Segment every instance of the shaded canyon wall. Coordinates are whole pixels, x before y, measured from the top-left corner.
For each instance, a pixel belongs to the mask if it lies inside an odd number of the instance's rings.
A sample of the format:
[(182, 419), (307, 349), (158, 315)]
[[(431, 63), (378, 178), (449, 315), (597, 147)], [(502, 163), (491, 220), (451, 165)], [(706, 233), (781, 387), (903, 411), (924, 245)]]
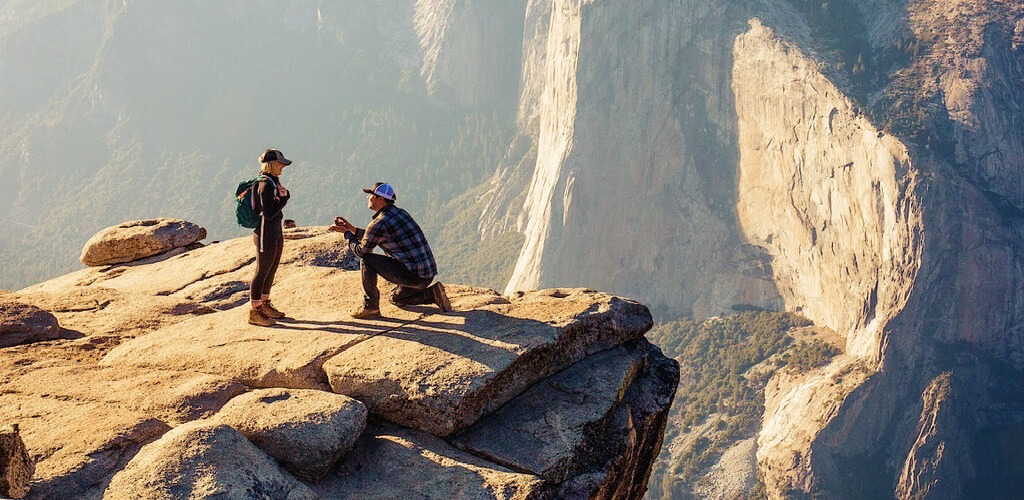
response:
[(750, 306), (793, 310), (845, 337), (847, 349), (828, 366), (803, 374), (780, 373), (769, 385), (756, 458), (770, 497), (785, 497), (801, 492), (841, 498), (884, 496), (944, 498), (977, 491), (986, 476), (979, 442), (1024, 421), (1015, 398), (1022, 366), (1021, 193), (1024, 15), (1021, 6), (995, 2), (838, 2), (851, 11), (852, 39), (837, 42), (866, 51), (874, 76), (844, 68), (836, 40), (824, 39), (821, 14), (807, 13), (802, 2), (754, 1), (723, 6), (707, 1), (632, 2), (532, 0), (526, 7), (518, 136), (498, 170), (480, 226), (483, 236), (517, 230), (526, 238), (506, 291), (562, 284), (607, 288), (643, 299), (659, 310), (705, 316)]

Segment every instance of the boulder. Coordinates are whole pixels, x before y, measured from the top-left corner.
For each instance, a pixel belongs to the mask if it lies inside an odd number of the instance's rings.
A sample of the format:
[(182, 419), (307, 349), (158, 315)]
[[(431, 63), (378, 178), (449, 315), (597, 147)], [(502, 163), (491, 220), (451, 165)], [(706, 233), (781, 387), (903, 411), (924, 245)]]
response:
[(89, 266), (98, 266), (128, 262), (159, 254), (175, 248), (186, 246), (207, 237), (205, 228), (183, 220), (166, 218), (131, 221), (107, 228), (97, 233), (87, 241), (80, 257), (82, 263)]
[(428, 500), (537, 500), (551, 498), (549, 488), (542, 480), (532, 475), (514, 472), (466, 453), (431, 435), (390, 425), (368, 427), (353, 449), (342, 460), (335, 473), (330, 475), (322, 482), (311, 487), (320, 497), (326, 499), (357, 498), (363, 500), (384, 500), (405, 499)]
[(284, 230), (284, 238), (289, 241), (285, 243), (285, 253), (282, 257), (282, 262), (296, 262), (307, 263), (313, 266), (339, 268), (349, 270), (357, 270), (361, 267), (359, 258), (349, 250), (346, 240), (338, 233), (329, 231), (328, 226), (310, 226)]
[(0, 429), (0, 497), (9, 498), (22, 498), (29, 492), (30, 482), (35, 471), (34, 464), (20, 436), (18, 423)]
[(289, 240), (304, 239), (328, 232), (327, 226), (318, 226), (298, 227), (294, 225), (290, 227), (285, 225), (283, 233), (285, 239)]
[(552, 289), (518, 294), (508, 302), (484, 306), (476, 310), (429, 316), (414, 323), (399, 326), (349, 347), (323, 364), (333, 391), (362, 400), (372, 413), (394, 422), (439, 436), (446, 436), (473, 423), (481, 416), (493, 411), (538, 381), (563, 369), (587, 356), (640, 338), (653, 325), (649, 310), (638, 302), (584, 289)]
[(280, 468), (276, 462), (257, 448), (242, 435), (227, 425), (196, 421), (175, 428), (157, 440), (143, 447), (127, 465), (112, 478), (102, 498), (111, 500), (218, 499), (312, 500), (317, 498), (308, 488)]
[(0, 348), (28, 343), (55, 339), (60, 336), (61, 329), (54, 315), (33, 305), (17, 300), (13, 294), (0, 292)]
[(323, 391), (305, 390), (268, 389), (253, 391), (235, 398), (222, 408), (212, 421), (228, 425), (240, 432), (258, 447), (275, 459), (286, 469), (301, 479), (315, 482), (321, 480), (342, 455), (350, 449), (365, 427), (367, 412), (365, 406), (355, 399)]

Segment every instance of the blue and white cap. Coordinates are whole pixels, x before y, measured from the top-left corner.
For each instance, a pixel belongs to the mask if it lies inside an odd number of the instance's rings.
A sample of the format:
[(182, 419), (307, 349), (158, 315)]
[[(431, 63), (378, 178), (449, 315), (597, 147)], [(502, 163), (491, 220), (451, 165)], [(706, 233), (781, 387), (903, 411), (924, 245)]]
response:
[(397, 199), (397, 194), (390, 184), (381, 182), (376, 182), (372, 188), (364, 188), (363, 191), (369, 194), (373, 194), (382, 198), (393, 201)]

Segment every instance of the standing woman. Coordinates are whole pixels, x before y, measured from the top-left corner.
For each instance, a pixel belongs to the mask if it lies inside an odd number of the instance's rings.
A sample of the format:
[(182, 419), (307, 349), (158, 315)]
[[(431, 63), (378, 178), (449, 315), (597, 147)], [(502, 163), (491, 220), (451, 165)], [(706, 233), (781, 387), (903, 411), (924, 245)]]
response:
[(275, 149), (268, 149), (260, 156), (261, 176), (256, 188), (257, 211), (260, 215), (260, 221), (255, 230), (254, 241), (257, 247), (256, 271), (250, 287), (251, 308), (248, 323), (261, 326), (270, 326), (276, 323), (276, 319), (286, 316), (275, 308), (270, 301), (270, 293), (276, 271), (282, 255), (284, 239), (283, 234), (283, 210), (291, 194), (280, 182), (281, 171), (292, 162), (284, 157), (283, 153)]

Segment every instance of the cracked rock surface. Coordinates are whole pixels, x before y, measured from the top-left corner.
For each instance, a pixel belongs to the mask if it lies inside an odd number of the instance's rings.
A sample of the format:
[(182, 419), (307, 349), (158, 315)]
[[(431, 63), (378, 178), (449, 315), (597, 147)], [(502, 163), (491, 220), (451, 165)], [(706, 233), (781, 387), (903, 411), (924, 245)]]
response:
[[(568, 488), (594, 498), (641, 498), (661, 437), (678, 374), (677, 366), (642, 338), (652, 323), (650, 312), (639, 302), (587, 289), (547, 289), (504, 297), (491, 290), (446, 284), (454, 310), (443, 314), (434, 306), (395, 307), (384, 303), (382, 319), (354, 320), (349, 315), (362, 301), (360, 276), (338, 236), (321, 228), (302, 228), (303, 238), (288, 240), (273, 292), (274, 304), (288, 315), (271, 328), (247, 323), (246, 291), (237, 285), (252, 273), (252, 239), (242, 238), (125, 264), (85, 269), (9, 294), (12, 298), (51, 312), (64, 328), (59, 339), (5, 348), (0, 363), (0, 422), (19, 422), (27, 449), (37, 465), (28, 498), (214, 498), (220, 492), (262, 491), (261, 498), (335, 498), (361, 491), (362, 498), (392, 498), (400, 491), (415, 491), (420, 499), (555, 498)], [(534, 465), (489, 449), (481, 431), (470, 445), (454, 437), (460, 430), (486, 425), (496, 441), (529, 443), (549, 465)], [(503, 423), (502, 413), (521, 405), (536, 411), (538, 405), (514, 402), (553, 390), (564, 395), (543, 412), (522, 418), (567, 422), (565, 426), (535, 427)], [(542, 440), (560, 433), (580, 435), (561, 444)]]

